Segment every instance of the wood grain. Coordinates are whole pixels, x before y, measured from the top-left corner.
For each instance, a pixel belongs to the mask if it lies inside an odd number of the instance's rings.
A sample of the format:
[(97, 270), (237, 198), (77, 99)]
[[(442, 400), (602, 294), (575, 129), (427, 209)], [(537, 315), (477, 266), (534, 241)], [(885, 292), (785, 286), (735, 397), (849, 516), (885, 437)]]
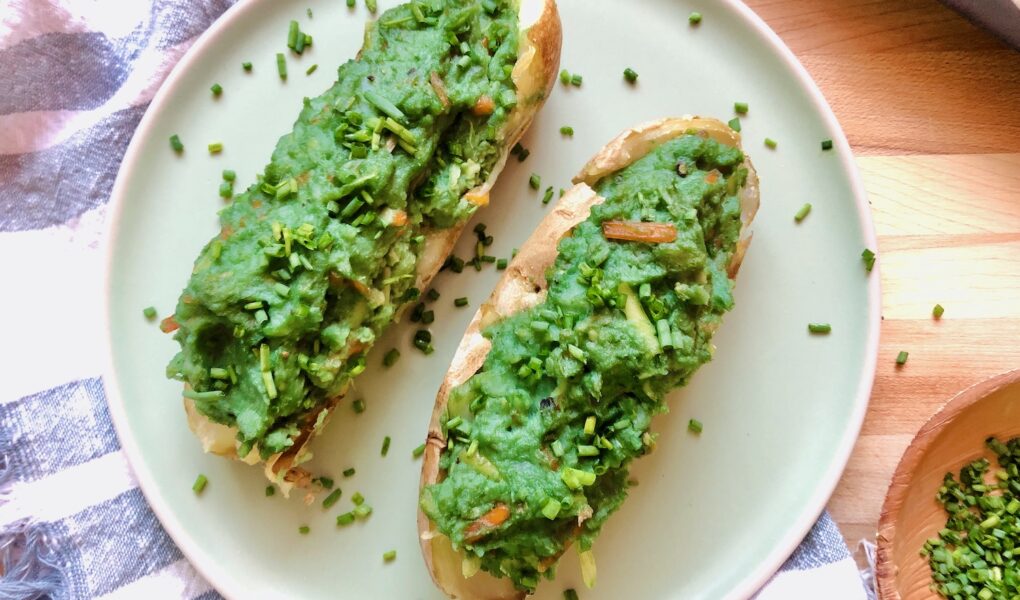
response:
[[(828, 508), (853, 549), (860, 539), (874, 540), (881, 505), (899, 458), (921, 425), (950, 398), (966, 387), (1020, 365), (1020, 54), (933, 0), (748, 0), (748, 4), (784, 39), (818, 83), (850, 139), (869, 197), (879, 241), (884, 317), (874, 390), (862, 433)], [(908, 364), (897, 368), (894, 357), (901, 349), (910, 352)], [(935, 303), (944, 305), (946, 313), (938, 322), (930, 316)]]

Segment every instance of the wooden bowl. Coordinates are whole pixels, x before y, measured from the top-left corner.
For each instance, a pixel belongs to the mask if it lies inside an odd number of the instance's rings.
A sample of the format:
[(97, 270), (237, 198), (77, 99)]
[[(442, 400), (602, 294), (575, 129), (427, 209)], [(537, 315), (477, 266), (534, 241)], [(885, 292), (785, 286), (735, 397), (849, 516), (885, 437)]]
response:
[(913, 600), (921, 598), (940, 598), (928, 588), (931, 581), (927, 558), (918, 555), (924, 543), (946, 525), (947, 515), (935, 498), (945, 474), (950, 471), (957, 475), (963, 466), (983, 456), (996, 465), (995, 456), (985, 445), (985, 439), (992, 435), (1003, 441), (1020, 435), (1020, 370), (1014, 370), (970, 387), (952, 399), (920, 429), (903, 455), (894, 474), (882, 508), (877, 539), (876, 581), (879, 598), (897, 600)]

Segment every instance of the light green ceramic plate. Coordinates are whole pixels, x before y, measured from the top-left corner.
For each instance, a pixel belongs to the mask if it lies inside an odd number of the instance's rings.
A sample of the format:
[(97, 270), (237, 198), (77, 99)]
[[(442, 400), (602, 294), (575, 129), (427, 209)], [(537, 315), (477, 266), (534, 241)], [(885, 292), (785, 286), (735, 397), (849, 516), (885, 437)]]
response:
[[(562, 188), (592, 154), (624, 128), (645, 120), (688, 113), (731, 119), (735, 100), (749, 103), (751, 112), (742, 119), (745, 145), (760, 172), (762, 200), (752, 244), (737, 286), (736, 306), (717, 335), (717, 357), (672, 399), (672, 413), (654, 424), (662, 436), (656, 453), (638, 462), (633, 473), (640, 483), (594, 547), (599, 566), (599, 585), (584, 598), (711, 598), (748, 596), (780, 566), (820, 513), (844, 466), (862, 422), (873, 376), (879, 317), (878, 271), (866, 274), (859, 257), (863, 247), (876, 248), (866, 200), (844, 135), (817, 89), (786, 47), (749, 9), (732, 0), (560, 0), (564, 37), (562, 67), (584, 76), (582, 87), (558, 87), (523, 141), (532, 154), (522, 165), (512, 158), (486, 208), (477, 215), (495, 237), (494, 254), (506, 258), (550, 209), (526, 183), (533, 171), (547, 184)], [(357, 52), (367, 14), (362, 2), (352, 11), (341, 0), (244, 0), (225, 14), (189, 51), (159, 92), (137, 130), (114, 189), (107, 289), (111, 359), (106, 381), (113, 419), (142, 488), (164, 526), (201, 573), (225, 595), (240, 598), (438, 598), (418, 551), (415, 521), (420, 462), (410, 452), (423, 441), (436, 390), (473, 309), (456, 309), (451, 300), (466, 295), (474, 308), (488, 295), (499, 274), (493, 269), (440, 274), (434, 285), (443, 295), (435, 306), (435, 353), (427, 358), (410, 346), (415, 324), (399, 323), (377, 346), (353, 396), (366, 399), (367, 412), (357, 416), (344, 404), (315, 448), (314, 469), (334, 476), (345, 495), (333, 511), (265, 495), (262, 471), (203, 454), (187, 428), (178, 385), (162, 375), (177, 345), (142, 316), (142, 308), (154, 304), (163, 316), (169, 315), (201, 246), (216, 232), (217, 190), (222, 168), (238, 171), (237, 189), (248, 187), (300, 110), (302, 96), (316, 96), (333, 82), (336, 67)], [(289, 80), (281, 84), (273, 58), (284, 46), (290, 18), (314, 36), (314, 47), (302, 57), (289, 56)], [(368, 521), (338, 530), (333, 521), (357, 490), (370, 500), (375, 512)], [(552, 598), (582, 582), (571, 552), (554, 582), (541, 584), (539, 598)], [(391, 370), (381, 368), (382, 354), (395, 346), (404, 356)], [(808, 321), (831, 322), (832, 335), (810, 336)], [(197, 473), (206, 473), (210, 483), (200, 498), (190, 490)], [(178, 158), (166, 139), (177, 132), (188, 149)], [(705, 422), (704, 434), (696, 437), (685, 430), (691, 416)], [(800, 226), (792, 216), (805, 201), (815, 208)], [(640, 72), (637, 86), (623, 82), (626, 66)], [(210, 157), (205, 144), (222, 140), (224, 153)], [(692, 9), (705, 15), (696, 28), (686, 21)], [(385, 435), (394, 440), (387, 458), (379, 456)], [(218, 101), (208, 91), (215, 81), (225, 89)], [(382, 553), (397, 549), (397, 561), (384, 564)], [(572, 139), (558, 133), (563, 124), (575, 128)], [(833, 138), (835, 148), (823, 153), (820, 141)], [(762, 145), (766, 135), (778, 141), (775, 151)], [(471, 240), (466, 238), (457, 253), (468, 256)], [(354, 478), (340, 477), (346, 467), (357, 467)], [(243, 60), (255, 64), (250, 75), (241, 70)]]

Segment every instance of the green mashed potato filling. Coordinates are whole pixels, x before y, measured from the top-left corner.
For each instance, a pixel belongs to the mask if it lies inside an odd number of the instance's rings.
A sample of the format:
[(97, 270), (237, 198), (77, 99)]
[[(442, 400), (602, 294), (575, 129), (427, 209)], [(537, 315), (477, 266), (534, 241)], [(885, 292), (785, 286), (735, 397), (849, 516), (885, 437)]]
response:
[[(500, 577), (509, 577), (519, 589), (533, 590), (542, 574), (552, 578), (555, 561), (573, 539), (586, 552), (606, 520), (625, 500), (630, 461), (650, 451), (656, 440), (649, 428), (653, 417), (668, 410), (664, 398), (670, 390), (684, 385), (700, 365), (712, 359), (712, 335), (733, 302), (727, 270), (737, 246), (741, 227), (739, 194), (748, 176), (741, 151), (692, 132), (666, 143), (627, 168), (602, 180), (595, 189), (605, 200), (558, 245), (558, 257), (546, 277), (550, 287), (545, 302), (492, 325), (482, 332), (493, 344), (481, 370), (451, 392), (443, 424), (448, 442), (439, 462), (447, 477), (422, 491), (421, 505), (425, 513), (467, 558), (466, 573), (478, 568)], [(661, 243), (609, 240), (603, 233), (604, 221), (655, 223), (676, 228), (676, 241)]]
[(310, 426), (365, 367), (365, 354), (405, 304), (417, 298), (416, 267), (428, 231), (459, 225), (477, 208), (462, 195), (487, 179), (504, 146), (501, 130), (518, 99), (511, 74), (518, 55), (517, 7), (513, 0), (418, 0), (389, 10), (368, 26), (360, 56), (339, 67), (337, 82), (321, 96), (307, 99), (292, 132), (282, 137), (259, 180), (220, 212), (221, 233), (203, 248), (173, 316), (181, 349), (168, 366), (168, 375), (185, 383), (199, 413), (218, 423), (236, 427), (241, 456), (256, 448), (263, 459), (291, 447), (301, 428)]

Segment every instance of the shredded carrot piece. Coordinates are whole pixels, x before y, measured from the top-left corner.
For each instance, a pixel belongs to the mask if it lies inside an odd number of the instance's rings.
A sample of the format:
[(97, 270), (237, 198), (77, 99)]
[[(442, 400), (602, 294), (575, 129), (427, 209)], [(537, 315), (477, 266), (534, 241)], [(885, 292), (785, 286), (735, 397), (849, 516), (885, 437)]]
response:
[(473, 114), (480, 116), (490, 115), (494, 111), (495, 105), (493, 99), (487, 95), (481, 95), (476, 102), (473, 108)]
[(439, 74), (435, 72), (430, 72), (430, 83), (437, 95), (445, 110), (450, 107), (450, 102), (444, 83)]
[(405, 211), (398, 209), (393, 214), (392, 224), (397, 227), (403, 227), (407, 222), (407, 214)]
[(610, 221), (604, 221), (602, 227), (604, 236), (608, 239), (654, 243), (668, 243), (676, 240), (677, 232), (675, 225), (670, 223)]
[(504, 503), (498, 503), (493, 508), (478, 519), (469, 524), (465, 529), (464, 533), (466, 542), (471, 543), (477, 541), (489, 533), (508, 519), (510, 515), (510, 510)]
[(175, 319), (175, 315), (171, 315), (163, 319), (160, 323), (160, 330), (166, 333), (170, 333), (177, 330), (179, 326)]
[(706, 175), (705, 180), (708, 184), (713, 184), (717, 182), (721, 174), (718, 170), (714, 169)]

